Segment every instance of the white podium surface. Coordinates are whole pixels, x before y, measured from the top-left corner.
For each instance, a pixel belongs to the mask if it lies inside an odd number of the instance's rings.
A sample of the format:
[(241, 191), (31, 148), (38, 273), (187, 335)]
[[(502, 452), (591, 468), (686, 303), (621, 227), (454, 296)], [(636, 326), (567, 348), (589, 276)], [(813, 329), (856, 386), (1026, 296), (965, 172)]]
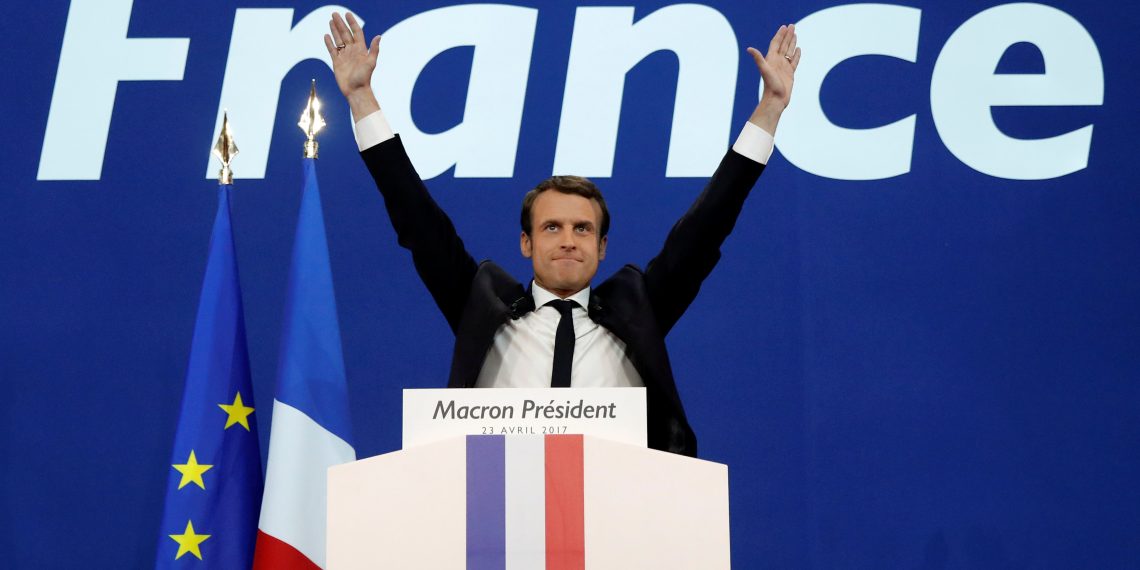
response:
[[(713, 569), (730, 568), (727, 466), (588, 436), (471, 436), (453, 438), (330, 468), (327, 566), (331, 569), (380, 568), (476, 568)], [(577, 449), (578, 477), (575, 491), (573, 457), (564, 451)]]
[(445, 441), (377, 456), (329, 469), (326, 569), (380, 568), (465, 568), (465, 438), (454, 438)]

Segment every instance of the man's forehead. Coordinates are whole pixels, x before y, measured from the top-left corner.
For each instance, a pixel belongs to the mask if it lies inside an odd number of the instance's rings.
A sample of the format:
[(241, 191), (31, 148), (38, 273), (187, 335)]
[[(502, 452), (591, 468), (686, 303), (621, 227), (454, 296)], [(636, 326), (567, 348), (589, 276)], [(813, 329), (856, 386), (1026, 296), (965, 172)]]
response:
[(533, 208), (533, 218), (545, 221), (571, 221), (578, 222), (585, 221), (593, 223), (601, 216), (601, 205), (595, 200), (575, 194), (567, 194), (554, 190), (542, 192), (536, 199)]

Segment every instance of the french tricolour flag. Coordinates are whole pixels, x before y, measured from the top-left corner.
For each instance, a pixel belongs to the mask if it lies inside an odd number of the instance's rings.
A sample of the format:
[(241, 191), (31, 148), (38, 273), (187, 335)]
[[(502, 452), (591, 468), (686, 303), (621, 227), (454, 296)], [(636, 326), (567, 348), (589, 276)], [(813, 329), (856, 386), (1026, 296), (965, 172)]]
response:
[(582, 570), (585, 564), (583, 438), (579, 436), (517, 437), (508, 439), (503, 436), (468, 436), (466, 444), (466, 570), (534, 569), (559, 570)]
[(275, 399), (273, 405), (269, 454), (253, 568), (278, 569), (325, 568), (326, 474), (328, 467), (355, 460), (348, 409), (346, 380), (329, 258), (314, 159), (304, 159), (305, 181), (287, 291)]

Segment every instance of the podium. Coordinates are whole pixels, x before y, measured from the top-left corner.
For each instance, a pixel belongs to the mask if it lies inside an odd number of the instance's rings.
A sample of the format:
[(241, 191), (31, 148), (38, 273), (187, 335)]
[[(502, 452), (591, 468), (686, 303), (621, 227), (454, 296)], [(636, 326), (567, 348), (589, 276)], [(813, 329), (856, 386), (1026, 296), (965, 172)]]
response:
[(458, 435), (332, 468), (328, 472), (327, 568), (335, 570), (387, 568), (472, 569), (627, 569), (642, 568), (711, 569), (730, 568), (727, 466), (588, 435), (558, 434), (554, 435)]

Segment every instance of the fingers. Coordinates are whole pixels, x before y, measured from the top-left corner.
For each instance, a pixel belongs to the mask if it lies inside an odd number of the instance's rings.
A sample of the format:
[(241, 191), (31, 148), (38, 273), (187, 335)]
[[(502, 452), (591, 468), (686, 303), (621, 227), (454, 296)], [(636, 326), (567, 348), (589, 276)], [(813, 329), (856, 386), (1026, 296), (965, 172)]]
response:
[(375, 63), (378, 55), (379, 44), (381, 40), (381, 36), (377, 34), (372, 40), (370, 44), (369, 51), (369, 56), (371, 60)]
[(784, 34), (780, 47), (780, 49), (777, 53), (781, 55), (790, 55), (794, 48), (795, 40), (794, 25), (783, 26)]
[(760, 66), (763, 61), (763, 57), (760, 52), (756, 48), (752, 47), (748, 47), (746, 51), (751, 55), (757, 65)]
[(794, 54), (791, 59), (791, 64), (793, 71), (797, 69), (800, 60), (801, 52), (800, 48), (796, 47)]
[(787, 30), (787, 26), (782, 25), (773, 37), (770, 43), (767, 53), (769, 56), (781, 53), (780, 48), (783, 42)]
[(349, 28), (353, 41), (358, 39), (363, 42), (365, 38), (362, 27), (352, 13), (346, 13)]
[(345, 46), (351, 43), (353, 39), (351, 31), (342, 18), (339, 13), (334, 12), (330, 24), (330, 29), (332, 38), (337, 46)]
[(379, 35), (375, 36), (367, 46), (364, 42), (363, 28), (353, 14), (346, 13), (347, 21), (337, 12), (333, 12), (329, 24), (330, 34), (324, 35), (324, 42), (331, 58), (336, 59), (345, 47), (359, 45), (367, 50), (366, 55), (375, 63), (377, 59), (380, 39)]
[(769, 72), (769, 68), (767, 60), (763, 56), (756, 48), (750, 47), (746, 50), (753, 58), (762, 76)]
[(341, 31), (338, 29), (336, 20), (337, 14), (334, 13), (332, 18), (329, 23), (329, 35), (335, 47), (345, 45), (341, 37)]
[(762, 76), (769, 71), (769, 66), (768, 62), (758, 49), (750, 47), (747, 50), (752, 57), (757, 66), (760, 71)]
[(782, 52), (790, 57), (792, 57), (796, 49), (797, 40), (797, 36), (795, 32), (795, 28), (794, 24), (789, 26), (790, 33), (788, 33), (789, 39), (786, 45), (786, 49)]

